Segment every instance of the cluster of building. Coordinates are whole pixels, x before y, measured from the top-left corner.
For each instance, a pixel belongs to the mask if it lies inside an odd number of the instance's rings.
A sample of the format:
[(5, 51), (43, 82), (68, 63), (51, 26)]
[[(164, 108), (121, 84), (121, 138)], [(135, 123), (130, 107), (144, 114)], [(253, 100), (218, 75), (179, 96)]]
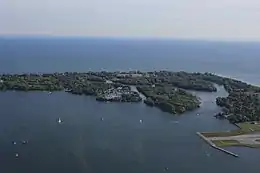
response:
[(103, 95), (97, 98), (97, 100), (102, 101), (115, 101), (130, 102), (134, 102), (141, 101), (141, 99), (139, 93), (135, 91), (131, 91), (131, 89), (127, 86), (125, 87), (123, 87), (111, 88), (105, 91)]

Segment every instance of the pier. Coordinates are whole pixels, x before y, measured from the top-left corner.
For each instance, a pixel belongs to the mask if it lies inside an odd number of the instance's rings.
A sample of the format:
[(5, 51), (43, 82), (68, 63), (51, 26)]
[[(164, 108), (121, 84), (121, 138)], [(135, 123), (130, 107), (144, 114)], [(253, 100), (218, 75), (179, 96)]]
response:
[(217, 146), (211, 141), (204, 136), (199, 132), (197, 132), (198, 137), (199, 136), (213, 148), (223, 152), (230, 155), (236, 157), (240, 157), (238, 155), (234, 153), (224, 149)]

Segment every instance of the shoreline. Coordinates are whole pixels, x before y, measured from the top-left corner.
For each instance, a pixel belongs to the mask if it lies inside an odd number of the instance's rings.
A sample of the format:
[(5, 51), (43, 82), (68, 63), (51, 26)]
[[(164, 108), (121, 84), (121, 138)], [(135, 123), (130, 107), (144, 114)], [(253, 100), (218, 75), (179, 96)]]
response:
[[(126, 73), (134, 71), (139, 71), (144, 73), (151, 72), (168, 71), (176, 73), (176, 72), (180, 72), (182, 71), (177, 71), (166, 69), (159, 69), (143, 70), (133, 69), (129, 68), (131, 69), (117, 70), (106, 70), (102, 69), (98, 70), (91, 71), (93, 70), (80, 71), (77, 73), (86, 73), (90, 72), (99, 73), (103, 71), (111, 73), (116, 72)], [(255, 83), (245, 80), (247, 79), (240, 78), (238, 75), (237, 77), (233, 75), (217, 73), (216, 72), (204, 71), (186, 71), (184, 72), (191, 73), (210, 73), (220, 77), (234, 79), (243, 82), (253, 85), (258, 86), (260, 86), (260, 83)], [(56, 72), (58, 71), (43, 72), (39, 72), (39, 71), (37, 72), (14, 72), (0, 73), (0, 77), (2, 75), (10, 74), (11, 75), (32, 74), (46, 74), (63, 73), (73, 73), (76, 71), (62, 71)], [(89, 69), (91, 69), (90, 67)]]
[(218, 73), (213, 73), (213, 72), (211, 73), (221, 77), (234, 79), (240, 81), (244, 82), (251, 85), (258, 86), (260, 87), (260, 83), (253, 83), (248, 81), (241, 78), (230, 75), (226, 75)]
[[(49, 92), (65, 90), (71, 94), (82, 95), (95, 96), (98, 101), (134, 102), (139, 102), (143, 100), (146, 105), (157, 107), (163, 111), (175, 114), (180, 114), (197, 109), (201, 104), (197, 95), (192, 94), (192, 91), (207, 92), (217, 92), (216, 84), (223, 86), (225, 90), (230, 94), (226, 97), (218, 97), (216, 100), (217, 105), (226, 108), (226, 112), (222, 112), (223, 115), (232, 115), (227, 118), (231, 122), (235, 122), (252, 121), (255, 116), (257, 110), (257, 92), (260, 92), (260, 87), (255, 86), (235, 79), (220, 76), (210, 73), (191, 73), (182, 71), (178, 72), (166, 71), (156, 71), (148, 72), (134, 71), (122, 72), (118, 71), (112, 72), (104, 71), (98, 72), (90, 71), (83, 73), (79, 72), (51, 73), (8, 74), (0, 75), (0, 90), (3, 91), (7, 90), (28, 91), (49, 91)], [(237, 105), (243, 108), (249, 105), (251, 112), (256, 112), (252, 115), (243, 109), (237, 110)], [(234, 115), (234, 110), (239, 111), (240, 116)], [(137, 91), (131, 91), (131, 86), (135, 86)], [(146, 100), (140, 97), (140, 93), (146, 97)], [(248, 103), (249, 98), (253, 103)]]

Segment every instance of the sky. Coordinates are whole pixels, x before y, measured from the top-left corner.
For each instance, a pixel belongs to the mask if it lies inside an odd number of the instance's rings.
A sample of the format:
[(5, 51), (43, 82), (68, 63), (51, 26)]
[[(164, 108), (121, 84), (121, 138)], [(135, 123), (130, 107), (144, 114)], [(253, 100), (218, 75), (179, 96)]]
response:
[(190, 39), (219, 40), (260, 41), (260, 0), (0, 0), (0, 35), (11, 35), (54, 36), (68, 36), (129, 37), (140, 37)]

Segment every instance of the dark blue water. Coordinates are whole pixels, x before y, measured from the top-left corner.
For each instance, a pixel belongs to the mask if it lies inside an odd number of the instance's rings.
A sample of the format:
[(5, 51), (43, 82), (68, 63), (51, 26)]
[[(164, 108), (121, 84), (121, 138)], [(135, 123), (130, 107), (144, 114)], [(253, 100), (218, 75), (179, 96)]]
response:
[[(258, 164), (260, 160), (260, 150), (240, 148), (230, 148), (242, 157), (234, 158), (211, 148), (194, 134), (198, 131), (231, 130), (236, 128), (226, 121), (217, 120), (212, 116), (220, 110), (213, 102), (217, 96), (224, 96), (228, 93), (219, 87), (219, 92), (214, 94), (199, 92), (195, 93), (202, 99), (202, 107), (195, 111), (187, 113), (182, 116), (175, 116), (141, 104), (100, 103), (89, 97), (72, 95), (67, 93), (59, 92), (49, 95), (44, 92), (8, 92), (0, 93), (0, 103), (1, 107), (0, 122), (0, 173), (19, 173), (72, 173), (102, 173), (106, 172), (121, 173), (142, 173), (149, 172), (154, 173), (165, 172), (164, 168), (169, 167), (168, 172), (192, 173), (197, 172), (218, 173), (243, 172), (259, 173)], [(208, 71), (236, 77), (255, 83), (260, 83), (258, 69), (260, 50), (259, 44), (255, 44), (199, 42), (157, 41), (70, 39), (0, 39), (0, 72), (11, 72), (16, 73), (27, 72), (80, 71), (107, 69), (105, 70), (126, 70), (130, 68), (143, 70), (164, 69), (194, 71)], [(56, 121), (59, 117), (63, 120), (64, 124), (58, 125)], [(28, 145), (23, 145), (19, 142), (23, 140), (29, 140)], [(15, 158), (15, 153), (19, 153), (19, 158)], [(17, 141), (16, 145), (12, 145), (12, 141)], [(144, 124), (138, 123), (141, 118)], [(99, 121), (102, 116), (105, 121)]]

